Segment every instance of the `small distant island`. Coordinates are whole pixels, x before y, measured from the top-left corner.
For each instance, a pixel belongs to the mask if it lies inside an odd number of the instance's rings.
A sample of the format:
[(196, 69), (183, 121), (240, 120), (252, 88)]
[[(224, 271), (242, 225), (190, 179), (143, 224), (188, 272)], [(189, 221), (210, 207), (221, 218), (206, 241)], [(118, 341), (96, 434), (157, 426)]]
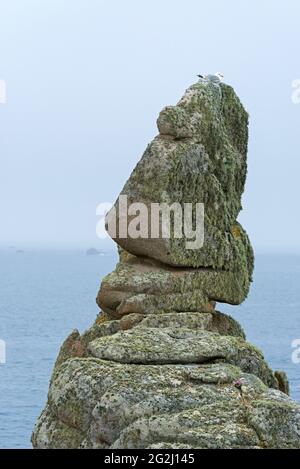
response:
[(100, 250), (99, 252), (96, 248), (90, 248), (86, 251), (86, 255), (91, 256), (95, 256), (100, 254)]

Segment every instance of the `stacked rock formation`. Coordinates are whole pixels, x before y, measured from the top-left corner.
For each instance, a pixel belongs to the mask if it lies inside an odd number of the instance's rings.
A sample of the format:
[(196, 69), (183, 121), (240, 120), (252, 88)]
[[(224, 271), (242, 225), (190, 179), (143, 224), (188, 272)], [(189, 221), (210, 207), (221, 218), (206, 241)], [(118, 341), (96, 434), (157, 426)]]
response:
[(101, 311), (93, 326), (81, 336), (76, 330), (64, 342), (58, 357), (51, 380), (47, 405), (37, 422), (32, 440), (36, 448), (300, 448), (300, 406), (287, 395), (288, 384), (284, 373), (271, 371), (259, 350), (247, 342), (242, 328), (234, 319), (215, 310), (216, 302), (239, 304), (247, 297), (253, 269), (253, 253), (247, 234), (236, 220), (240, 210), (247, 169), (248, 116), (232, 88), (227, 85), (201, 80), (189, 88), (176, 106), (165, 108), (158, 117), (159, 134), (151, 143), (120, 194), (128, 196), (128, 204), (138, 202), (150, 207), (152, 203), (203, 203), (205, 210), (205, 230), (204, 245), (199, 249), (186, 249), (186, 238), (125, 238), (116, 233), (116, 241), (119, 246), (120, 260), (114, 272), (104, 278), (97, 299)]

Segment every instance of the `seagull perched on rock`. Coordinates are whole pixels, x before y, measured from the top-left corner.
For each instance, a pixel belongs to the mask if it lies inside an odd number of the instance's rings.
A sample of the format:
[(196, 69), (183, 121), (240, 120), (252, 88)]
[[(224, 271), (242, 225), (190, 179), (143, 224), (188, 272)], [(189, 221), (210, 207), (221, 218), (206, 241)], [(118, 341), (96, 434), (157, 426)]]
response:
[(224, 75), (218, 72), (216, 74), (212, 75), (213, 74), (205, 75), (201, 74), (197, 75), (199, 78), (207, 80), (212, 82), (218, 84), (222, 82), (224, 78)]

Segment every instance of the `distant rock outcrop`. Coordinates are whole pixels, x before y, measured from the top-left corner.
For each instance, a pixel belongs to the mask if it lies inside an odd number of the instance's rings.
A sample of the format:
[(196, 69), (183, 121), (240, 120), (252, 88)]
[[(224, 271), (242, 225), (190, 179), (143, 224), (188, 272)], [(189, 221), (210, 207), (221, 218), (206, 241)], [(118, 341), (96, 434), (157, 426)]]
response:
[(101, 253), (95, 248), (90, 248), (86, 251), (86, 255), (91, 256), (99, 255)]
[[(97, 300), (102, 311), (91, 328), (81, 335), (75, 329), (62, 345), (51, 380), (47, 404), (36, 424), (32, 439), (33, 446), (37, 448), (300, 448), (300, 406), (288, 396), (288, 382), (284, 371), (273, 373), (259, 350), (247, 342), (242, 327), (232, 318), (215, 310), (216, 302), (239, 305), (247, 296), (253, 272), (253, 253), (247, 234), (236, 220), (240, 210), (247, 169), (248, 116), (232, 88), (224, 84), (202, 80), (189, 88), (177, 105), (165, 108), (158, 117), (159, 134), (151, 143), (120, 194), (128, 197), (128, 203), (144, 203), (147, 208), (153, 203), (203, 203), (205, 208), (204, 224), (205, 234), (203, 248), (187, 250), (185, 238), (126, 238), (117, 233), (115, 239), (119, 246), (120, 260), (115, 270), (103, 279)], [(117, 211), (120, 197), (108, 217), (108, 222)]]

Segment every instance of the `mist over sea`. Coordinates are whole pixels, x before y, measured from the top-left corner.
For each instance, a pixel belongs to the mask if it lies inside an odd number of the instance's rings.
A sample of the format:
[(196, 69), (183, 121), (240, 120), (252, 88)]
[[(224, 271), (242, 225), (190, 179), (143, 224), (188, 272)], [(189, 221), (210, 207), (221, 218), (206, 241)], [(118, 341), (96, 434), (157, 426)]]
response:
[[(30, 437), (36, 419), (45, 404), (51, 372), (61, 343), (72, 330), (76, 328), (81, 332), (90, 326), (99, 312), (95, 300), (102, 277), (114, 269), (117, 258), (117, 252), (103, 251), (102, 255), (88, 257), (84, 251), (27, 251), (18, 253), (13, 249), (1, 249), (0, 254), (0, 340), (6, 340), (7, 358), (6, 364), (0, 364), (0, 448), (31, 448)], [(235, 317), (245, 329), (248, 340), (263, 350), (265, 357), (273, 369), (284, 369), (289, 375), (292, 397), (300, 402), (300, 364), (294, 364), (291, 358), (293, 350), (291, 344), (293, 340), (300, 339), (300, 255), (281, 255), (262, 254), (256, 256), (256, 265), (254, 279), (248, 299), (241, 306), (218, 305), (218, 309)]]

